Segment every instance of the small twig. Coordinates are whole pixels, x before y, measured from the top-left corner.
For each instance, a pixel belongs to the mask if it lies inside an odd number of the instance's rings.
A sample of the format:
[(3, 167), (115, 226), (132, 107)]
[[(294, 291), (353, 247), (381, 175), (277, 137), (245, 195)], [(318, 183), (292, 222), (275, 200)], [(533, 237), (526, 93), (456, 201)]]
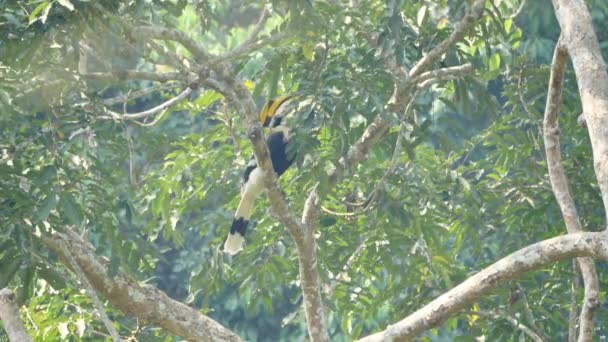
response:
[(154, 86), (134, 91), (130, 91), (128, 94), (120, 95), (102, 100), (102, 103), (107, 106), (110, 106), (126, 102), (149, 95), (157, 91), (168, 90), (176, 88), (180, 85), (177, 84), (164, 84), (160, 85)]
[[(376, 201), (379, 194), (380, 188), (384, 183), (388, 177), (394, 173), (397, 163), (401, 153), (403, 135), (405, 134), (406, 125), (402, 122), (399, 129), (397, 138), (389, 166), (383, 175), (374, 187), (369, 198), (368, 203), (364, 209), (371, 206), (374, 206)], [(422, 89), (418, 88), (411, 97), (411, 98), (406, 107), (403, 114), (403, 119), (406, 118), (415, 100), (420, 93)]]
[(35, 329), (37, 333), (40, 331), (37, 325), (34, 321), (27, 306), (26, 306), (23, 307), (24, 311), (25, 312), (29, 322), (34, 329)]
[(365, 247), (365, 243), (367, 242), (368, 238), (364, 238), (360, 243), (353, 253), (350, 255), (342, 269), (342, 270), (333, 280), (331, 284), (327, 290), (327, 296), (331, 296), (336, 287), (340, 281), (342, 281), (348, 277), (348, 273), (350, 269), (356, 260), (363, 251)]
[(154, 120), (148, 123), (143, 123), (136, 120), (135, 120), (132, 122), (142, 127), (150, 127), (155, 125), (163, 118), (164, 114), (168, 112), (168, 109), (165, 109), (155, 117)]
[(371, 201), (369, 200), (364, 202), (359, 206), (365, 206), (360, 210), (359, 210), (351, 212), (337, 212), (330, 209), (324, 206), (321, 206), (321, 210), (326, 213), (333, 216), (340, 217), (352, 217), (356, 216), (361, 215), (373, 209), (373, 206), (369, 205), (365, 205), (370, 203)]
[[(394, 54), (394, 51), (390, 51), (392, 52), (383, 55), (383, 61), (386, 67), (389, 72), (397, 81), (397, 83), (407, 82), (409, 77), (409, 72), (407, 68), (403, 65), (399, 65)], [(378, 41), (378, 36), (365, 31), (361, 31), (357, 33), (367, 40), (370, 46), (375, 46), (376, 48), (380, 48)]]
[(415, 66), (410, 70), (409, 77), (416, 77), (429, 68), (438, 59), (457, 41), (461, 40), (475, 24), (478, 19), (482, 16), (485, 3), (485, 1), (477, 0), (470, 6), (468, 11), (455, 29), (448, 38), (437, 45), (415, 64)]
[(110, 110), (108, 110), (112, 118), (123, 120), (134, 120), (143, 118), (154, 115), (168, 108), (179, 101), (187, 97), (193, 90), (189, 87), (188, 87), (178, 95), (153, 108), (141, 112), (135, 113), (131, 113), (119, 114)]
[[(533, 314), (528, 300), (527, 295), (525, 290), (521, 284), (518, 284), (518, 291), (521, 298), (521, 300), (523, 304), (524, 314), (527, 322), (530, 326), (530, 327), (536, 331), (540, 331), (540, 330), (536, 324), (536, 321)], [(543, 338), (545, 338), (546, 340), (546, 338), (543, 334)]]
[(433, 80), (433, 83), (448, 79), (460, 78), (461, 77), (472, 72), (473, 68), (471, 63), (467, 63), (462, 65), (443, 68), (425, 72), (414, 78), (412, 81), (417, 84), (420, 84), (426, 81)]
[(75, 259), (71, 252), (70, 245), (69, 247), (65, 240), (61, 240), (64, 248), (68, 263), (79, 279), (86, 291), (89, 295), (102, 321), (112, 338), (114, 342), (118, 342), (122, 340), (121, 339), (113, 324), (107, 315), (103, 306), (97, 294), (86, 276)]
[[(264, 7), (260, 16), (257, 22), (251, 31), (248, 37), (237, 47), (230, 51), (231, 54), (236, 55), (240, 54), (240, 52), (258, 40), (258, 36), (262, 29), (263, 29), (264, 25), (269, 17), (269, 13), (268, 8)], [(220, 59), (225, 59), (225, 55), (223, 55)]]
[[(128, 160), (128, 166), (130, 182), (133, 187), (136, 183), (134, 173), (134, 150), (133, 141), (130, 130), (131, 128), (128, 126), (124, 125), (124, 130), (127, 142), (128, 154), (129, 155)], [(134, 121), (134, 122), (139, 123), (138, 121)]]
[(243, 153), (242, 152), (240, 144), (240, 140), (236, 134), (233, 127), (233, 118), (229, 115), (228, 114), (227, 108), (225, 108), (222, 114), (222, 121), (224, 122), (226, 126), (230, 136), (234, 142), (236, 149), (239, 154)]
[(517, 84), (519, 99), (525, 112), (528, 116), (529, 117), (533, 117), (531, 113), (523, 96), (524, 92), (522, 88), (523, 72), (523, 68), (520, 68), (518, 76), (518, 82)]
[(152, 40), (147, 43), (157, 52), (157, 53), (165, 57), (168, 62), (173, 62), (172, 65), (178, 68), (182, 73), (187, 74), (191, 73), (193, 69), (194, 62), (190, 62), (187, 58), (174, 52), (169, 50), (166, 46)]
[(268, 37), (262, 38), (258, 37), (266, 22), (269, 17), (269, 12), (265, 7), (257, 22), (247, 39), (240, 44), (240, 45), (233, 49), (216, 57), (212, 57), (207, 64), (211, 66), (243, 56), (260, 49), (261, 47), (272, 44), (283, 39), (288, 36), (288, 31), (283, 31), (274, 33)]
[(180, 30), (163, 27), (153, 26), (142, 26), (133, 28), (132, 33), (134, 35), (138, 35), (143, 38), (153, 39), (168, 40), (176, 41), (182, 45), (187, 49), (200, 61), (205, 61), (209, 59), (211, 55), (196, 41)]
[(518, 8), (513, 14), (508, 17), (511, 19), (513, 19), (517, 17), (522, 11), (526, 2), (526, 0), (521, 0), (521, 2)]
[(183, 80), (183, 75), (178, 72), (174, 72), (160, 73), (147, 71), (133, 70), (118, 70), (110, 72), (93, 72), (80, 75), (88, 79), (112, 81), (117, 80), (148, 80), (152, 81), (165, 82), (177, 80)]
[(580, 287), (580, 279), (578, 273), (577, 264), (575, 260), (572, 260), (572, 268), (570, 305), (571, 305), (569, 313), (568, 338), (568, 342), (574, 342), (577, 340), (578, 320), (578, 304), (577, 293)]
[(545, 342), (545, 339), (538, 333), (531, 328), (523, 324), (519, 320), (512, 316), (504, 312), (478, 311), (473, 310), (468, 312), (469, 315), (475, 315), (483, 317), (489, 317), (495, 319), (501, 319), (506, 321), (514, 327), (522, 332), (536, 342)]

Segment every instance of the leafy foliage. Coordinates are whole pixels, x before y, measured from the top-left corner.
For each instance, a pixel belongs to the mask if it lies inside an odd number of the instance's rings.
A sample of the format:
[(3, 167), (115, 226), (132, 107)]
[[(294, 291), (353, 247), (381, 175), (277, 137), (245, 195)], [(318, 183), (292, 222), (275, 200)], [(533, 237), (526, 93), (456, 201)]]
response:
[[(318, 225), (319, 269), (324, 282), (332, 341), (349, 340), (371, 333), (407, 315), (497, 259), (531, 243), (563, 233), (565, 229), (548, 183), (541, 128), (551, 49), (560, 31), (545, 1), (502, 1), (488, 2), (487, 15), (467, 38), (451, 48), (436, 68), (472, 63), (476, 73), (462, 80), (442, 82), (421, 92), (399, 130), (400, 117), (384, 109), (394, 89), (382, 59), (393, 54), (407, 69), (450, 34), (467, 6), (467, 1), (368, 1), (352, 7), (336, 2), (271, 1), (274, 13), (263, 33), (287, 32), (286, 38), (234, 61), (234, 68), (260, 102), (277, 94), (294, 93), (301, 95), (295, 132), (298, 163), (279, 180), (294, 210), (301, 211), (307, 192), (318, 183), (327, 195)], [(40, 341), (71, 337), (75, 340), (97, 340), (104, 329), (74, 278), (39, 241), (40, 235), (71, 227), (90, 239), (99, 254), (110, 259), (110, 277), (120, 269), (197, 308), (249, 340), (302, 340), (306, 335), (295, 248), (286, 231), (269, 215), (265, 198), (258, 200), (245, 250), (232, 259), (219, 250), (238, 200), (241, 170), (253, 154), (240, 118), (218, 92), (203, 90), (171, 107), (169, 115), (152, 127), (140, 127), (129, 122), (108, 119), (103, 100), (155, 85), (148, 80), (94, 80), (78, 74), (84, 62), (97, 71), (125, 70), (172, 71), (164, 57), (128, 37), (126, 23), (142, 23), (178, 28), (216, 54), (228, 51), (245, 40), (261, 9), (255, 1), (135, 1), (126, 3), (61, 0), (2, 5), (0, 53), (0, 287), (16, 286), (30, 332)], [(499, 311), (515, 316), (550, 339), (565, 340), (573, 268), (570, 263), (560, 263), (513, 281), (479, 302), (471, 310)], [(605, 225), (586, 132), (575, 124), (580, 105), (573, 75), (568, 73), (562, 111), (562, 151), (585, 229), (596, 230)], [(476, 337), (504, 341), (524, 338), (521, 332), (503, 320), (462, 314), (423, 336), (422, 340), (472, 340)], [(369, 154), (334, 190), (328, 189), (326, 173), (378, 114), (388, 116), (394, 126)], [(173, 340), (165, 333), (109, 308), (120, 334), (147, 340)], [(155, 106), (173, 95), (184, 85), (170, 83), (136, 100), (111, 105), (112, 110), (134, 112)], [(589, 1), (604, 51), (608, 6), (602, 1)], [(83, 61), (79, 44), (86, 40), (98, 54), (97, 61)], [(404, 134), (403, 150), (394, 161), (395, 172), (387, 175), (398, 134)], [(165, 43), (167, 50), (189, 58), (189, 52), (179, 44)], [(600, 281), (606, 283), (605, 265), (599, 265)], [(599, 310), (597, 322), (607, 321), (606, 311)], [(605, 326), (598, 325), (597, 336), (608, 334)], [(380, 196), (369, 201), (376, 189)]]

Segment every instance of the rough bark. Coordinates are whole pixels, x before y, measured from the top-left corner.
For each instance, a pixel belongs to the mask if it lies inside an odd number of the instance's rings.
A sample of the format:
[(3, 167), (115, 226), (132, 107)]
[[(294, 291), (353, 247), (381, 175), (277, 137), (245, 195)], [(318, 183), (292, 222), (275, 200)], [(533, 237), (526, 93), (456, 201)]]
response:
[(108, 276), (108, 262), (96, 255), (93, 247), (86, 241), (70, 230), (66, 230), (65, 232), (42, 236), (42, 242), (53, 251), (59, 255), (65, 265), (70, 265), (69, 257), (66, 253), (65, 246), (69, 249), (73, 258), (86, 276), (93, 288), (100, 292), (115, 307), (140, 319), (163, 328), (171, 333), (191, 341), (242, 341), (238, 336), (212, 319), (200, 313), (196, 310), (172, 299), (155, 287), (142, 284), (120, 272), (112, 278)]
[(562, 31), (563, 42), (566, 46), (572, 61), (576, 76), (583, 109), (584, 118), (589, 132), (593, 153), (594, 166), (605, 209), (605, 215), (608, 215), (608, 74), (605, 62), (602, 56), (598, 40), (593, 28), (591, 16), (584, 0), (552, 0), (557, 18)]
[(608, 259), (608, 232), (584, 232), (570, 234), (543, 241), (526, 247), (509, 255), (469, 278), (459, 285), (434, 300), (430, 303), (404, 319), (390, 326), (385, 330), (359, 340), (364, 342), (381, 341), (406, 341), (412, 339), (421, 333), (440, 324), (463, 309), (479, 300), (485, 294), (508, 281), (521, 275), (525, 272), (531, 271), (567, 258), (578, 257), (590, 257), (604, 259)]
[[(568, 233), (574, 233), (583, 231), (576, 208), (575, 203), (570, 193), (569, 184), (566, 174), (561, 162), (558, 117), (567, 59), (567, 52), (560, 39), (555, 49), (552, 65), (546, 106), (543, 124), (544, 139), (550, 180), (554, 194), (561, 210)], [(593, 259), (589, 258), (578, 258), (577, 261), (582, 274), (585, 287), (585, 296), (580, 318), (580, 327), (579, 342), (591, 341), (593, 334), (593, 320), (594, 314), (599, 304), (599, 282)]]
[(17, 305), (16, 298), (12, 290), (5, 288), (0, 290), (0, 319), (11, 342), (27, 342), (32, 341), (26, 330), (20, 317), (19, 310)]

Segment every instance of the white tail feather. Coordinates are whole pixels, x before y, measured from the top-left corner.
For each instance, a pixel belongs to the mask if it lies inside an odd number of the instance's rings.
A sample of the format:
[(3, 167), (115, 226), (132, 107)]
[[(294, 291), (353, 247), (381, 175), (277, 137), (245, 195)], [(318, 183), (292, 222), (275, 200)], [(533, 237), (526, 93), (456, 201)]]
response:
[(238, 233), (234, 233), (236, 234), (229, 234), (224, 244), (224, 252), (225, 252), (231, 255), (235, 255), (236, 254), (242, 250), (242, 246), (244, 241), (244, 237)]

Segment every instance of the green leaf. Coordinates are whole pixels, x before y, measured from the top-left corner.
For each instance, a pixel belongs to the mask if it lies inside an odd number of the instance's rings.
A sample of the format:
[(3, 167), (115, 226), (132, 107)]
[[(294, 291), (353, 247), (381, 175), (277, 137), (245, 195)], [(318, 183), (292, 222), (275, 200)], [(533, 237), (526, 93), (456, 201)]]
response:
[(31, 13), (29, 17), (29, 24), (31, 24), (38, 19), (39, 19), (38, 15), (44, 10), (44, 13), (40, 18), (44, 24), (45, 20), (46, 22), (46, 18), (48, 15), (48, 11), (49, 11), (51, 7), (51, 3), (47, 1), (44, 1), (35, 8)]
[(426, 17), (427, 10), (427, 6), (421, 6), (419, 10), (417, 12), (417, 23), (418, 27), (422, 27), (424, 20)]
[(206, 91), (198, 97), (194, 103), (195, 105), (199, 107), (199, 109), (204, 109), (209, 107), (213, 104), (219, 100), (223, 98), (223, 95), (214, 91), (210, 90)]
[(47, 219), (49, 215), (51, 210), (55, 209), (57, 204), (57, 194), (53, 191), (42, 201), (39, 208), (34, 216), (34, 222), (37, 223), (41, 222)]
[(74, 9), (74, 5), (68, 0), (57, 0), (58, 3), (63, 6), (67, 8), (71, 11), (75, 10)]
[(60, 201), (60, 206), (61, 210), (68, 220), (69, 223), (76, 226), (80, 225), (83, 219), (82, 212), (80, 206), (76, 202), (72, 194), (68, 193), (62, 193)]
[(511, 30), (513, 22), (513, 19), (511, 18), (509, 18), (504, 21), (504, 28), (507, 33), (509, 33)]
[(499, 67), (500, 69), (500, 64), (501, 60), (500, 56), (498, 53), (494, 53), (491, 57), (489, 61), (489, 70), (492, 71), (498, 71)]
[(6, 287), (13, 278), (16, 273), (19, 269), (22, 262), (22, 258), (20, 257), (14, 258), (13, 256), (9, 256), (0, 260), (0, 288)]
[(113, 278), (118, 273), (121, 260), (117, 253), (112, 253), (112, 255), (110, 259), (110, 262), (108, 267), (107, 272), (108, 277)]
[(51, 178), (55, 177), (56, 173), (56, 169), (54, 165), (47, 165), (40, 171), (39, 175), (35, 181), (35, 183), (39, 186), (41, 186), (48, 183)]

